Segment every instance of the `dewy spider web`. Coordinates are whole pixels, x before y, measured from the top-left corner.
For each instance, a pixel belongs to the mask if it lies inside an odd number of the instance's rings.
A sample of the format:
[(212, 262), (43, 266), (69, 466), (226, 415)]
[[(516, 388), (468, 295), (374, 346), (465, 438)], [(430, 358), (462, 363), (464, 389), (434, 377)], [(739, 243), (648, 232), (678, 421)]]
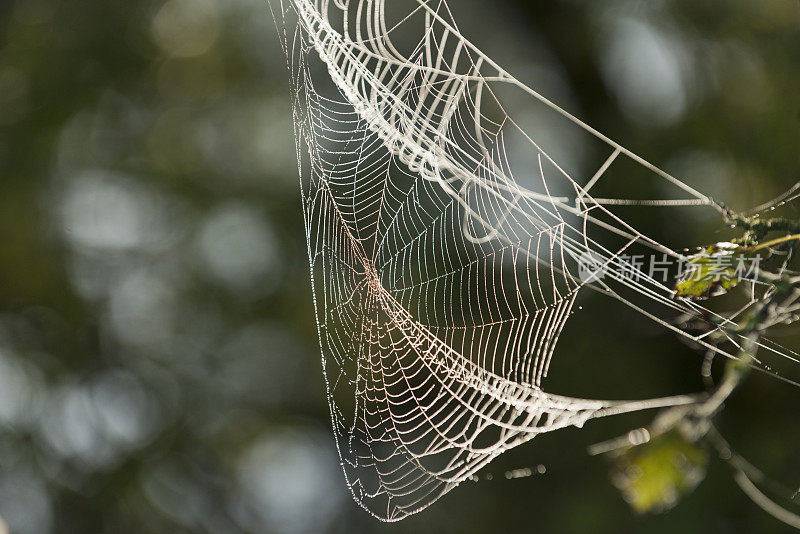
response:
[[(641, 245), (675, 259), (681, 256), (639, 232), (611, 210), (625, 205), (702, 206), (720, 209), (710, 198), (669, 175), (594, 130), (511, 76), (461, 35), (444, 0), (416, 0), (391, 23), (382, 0), (282, 0), (274, 10), (289, 61), (305, 223), (323, 365), (333, 428), (346, 479), (357, 502), (379, 519), (395, 521), (424, 508), (505, 451), (543, 433), (610, 414), (692, 402), (691, 396), (634, 401), (585, 400), (546, 393), (542, 388), (560, 333), (582, 288), (605, 293), (701, 345), (731, 358), (728, 354), (668, 322), (678, 314), (703, 310), (696, 303), (672, 300), (670, 289), (643, 272), (632, 273), (620, 256)], [(504, 97), (514, 90), (604, 148), (609, 156), (591, 177), (575, 177), (551, 157), (538, 139), (504, 107)], [(658, 200), (596, 199), (590, 193), (623, 159), (639, 167), (646, 179), (662, 181), (676, 193)], [(578, 277), (579, 260), (587, 255), (601, 264), (606, 277)], [(508, 147), (523, 145), (533, 156), (524, 167)], [(417, 42), (393, 41), (400, 31), (421, 36)]]

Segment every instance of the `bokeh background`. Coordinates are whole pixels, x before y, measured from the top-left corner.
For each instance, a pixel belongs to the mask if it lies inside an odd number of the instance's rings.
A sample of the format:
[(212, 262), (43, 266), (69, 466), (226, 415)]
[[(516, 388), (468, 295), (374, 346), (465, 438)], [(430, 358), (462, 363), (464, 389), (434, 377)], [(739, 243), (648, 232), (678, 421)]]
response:
[[(346, 489), (329, 429), (305, 253), (285, 61), (266, 0), (3, 0), (0, 4), (0, 514), (17, 534), (78, 533), (571, 532), (778, 532), (783, 528), (738, 491), (724, 462), (712, 462), (706, 481), (674, 510), (658, 516), (636, 517), (607, 480), (608, 462), (586, 455), (586, 446), (647, 422), (652, 414), (624, 416), (541, 437), (490, 464), (477, 483), (465, 484), (419, 515), (393, 525), (381, 525), (356, 507)], [(450, 1), (467, 34), (508, 69), (602, 131), (676, 175), (724, 195), (724, 201), (741, 210), (775, 196), (800, 179), (800, 3), (793, 0), (550, 0)], [(552, 390), (619, 398), (698, 391), (701, 356), (654, 326), (621, 312), (609, 318), (602, 300), (589, 296), (566, 330), (557, 352)], [(788, 486), (800, 487), (800, 391), (758, 374), (731, 401), (719, 425), (740, 451)], [(651, 222), (660, 236), (676, 247), (699, 245), (710, 236), (726, 237), (715, 218), (666, 217), (654, 209)], [(531, 476), (506, 481), (505, 470), (529, 467)]]

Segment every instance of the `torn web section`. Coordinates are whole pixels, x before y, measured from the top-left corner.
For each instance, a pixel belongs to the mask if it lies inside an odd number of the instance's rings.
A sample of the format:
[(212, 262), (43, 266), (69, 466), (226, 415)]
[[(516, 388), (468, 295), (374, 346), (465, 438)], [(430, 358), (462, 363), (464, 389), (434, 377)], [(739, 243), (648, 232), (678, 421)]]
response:
[[(504, 155), (499, 164), (508, 190), (516, 190), (515, 198), (509, 202), (509, 210), (518, 213), (516, 229), (507, 223), (507, 236), (536, 232), (538, 228), (559, 228), (557, 235), (565, 259), (561, 263), (551, 262), (554, 270), (562, 269), (572, 275), (572, 280), (610, 295), (666, 325), (677, 315), (687, 311), (687, 305), (672, 300), (672, 286), (682, 255), (642, 233), (639, 229), (657, 230), (662, 220), (653, 213), (676, 206), (707, 206), (708, 199), (694, 196), (691, 187), (676, 183), (669, 177), (565, 114), (551, 103), (513, 81), (505, 79), (486, 84), (497, 107), (509, 113), (496, 139)], [(672, 188), (673, 197), (653, 198), (665, 189), (664, 183)], [(557, 216), (559, 226), (542, 218)], [(594, 198), (596, 193), (606, 193), (605, 197)]]

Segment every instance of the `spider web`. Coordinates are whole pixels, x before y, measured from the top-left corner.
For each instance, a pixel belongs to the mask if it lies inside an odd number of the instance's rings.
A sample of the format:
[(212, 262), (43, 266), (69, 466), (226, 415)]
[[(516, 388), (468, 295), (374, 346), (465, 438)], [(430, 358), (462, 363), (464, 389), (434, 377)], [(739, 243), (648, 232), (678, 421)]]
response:
[[(554, 395), (542, 389), (558, 339), (581, 290), (600, 291), (696, 343), (727, 357), (732, 355), (671, 323), (675, 315), (705, 311), (696, 303), (672, 299), (672, 289), (622, 260), (624, 255), (641, 246), (677, 261), (681, 255), (636, 230), (613, 210), (631, 206), (702, 206), (722, 211), (714, 201), (597, 132), (509, 74), (461, 35), (444, 0), (395, 2), (389, 15), (384, 0), (283, 0), (275, 7), (290, 71), (306, 234), (323, 367), (334, 433), (347, 482), (357, 502), (379, 519), (395, 521), (426, 507), (503, 452), (538, 435), (611, 414), (693, 402), (692, 396), (630, 401), (591, 400)], [(587, 176), (579, 176), (549, 155), (554, 149), (505, 106), (518, 95), (587, 138), (608, 155), (602, 165)], [(661, 199), (594, 198), (591, 192), (620, 164), (635, 165), (643, 179), (663, 183)], [(579, 269), (587, 257), (602, 269), (604, 277), (586, 276)]]

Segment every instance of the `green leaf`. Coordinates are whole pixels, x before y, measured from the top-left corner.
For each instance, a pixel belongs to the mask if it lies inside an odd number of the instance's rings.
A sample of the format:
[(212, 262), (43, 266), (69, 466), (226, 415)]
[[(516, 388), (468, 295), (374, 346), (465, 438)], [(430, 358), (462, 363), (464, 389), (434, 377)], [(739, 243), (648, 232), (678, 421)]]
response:
[(732, 243), (722, 242), (705, 248), (700, 252), (686, 258), (685, 269), (680, 273), (675, 286), (675, 297), (683, 297), (695, 300), (700, 300), (725, 294), (738, 284), (739, 280), (737, 273), (737, 262), (741, 257), (740, 246)]
[(671, 509), (687, 494), (691, 492), (705, 477), (708, 460), (707, 451), (700, 445), (688, 440), (677, 430), (672, 430), (654, 437), (644, 444), (632, 446), (614, 453), (617, 459), (611, 478), (612, 482), (621, 492), (624, 498), (637, 513), (658, 513)]

